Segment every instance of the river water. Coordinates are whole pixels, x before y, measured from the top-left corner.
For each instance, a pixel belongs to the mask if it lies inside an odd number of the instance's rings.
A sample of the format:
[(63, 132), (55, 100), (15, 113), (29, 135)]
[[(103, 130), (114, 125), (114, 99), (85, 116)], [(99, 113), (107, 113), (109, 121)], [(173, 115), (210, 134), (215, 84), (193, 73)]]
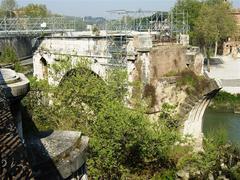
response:
[(204, 135), (208, 135), (206, 134), (214, 132), (221, 130), (222, 130), (226, 133), (228, 140), (232, 142), (234, 144), (239, 145), (240, 143), (240, 114), (229, 113), (225, 113), (215, 112), (208, 109), (207, 109), (204, 115), (203, 120), (203, 131)]

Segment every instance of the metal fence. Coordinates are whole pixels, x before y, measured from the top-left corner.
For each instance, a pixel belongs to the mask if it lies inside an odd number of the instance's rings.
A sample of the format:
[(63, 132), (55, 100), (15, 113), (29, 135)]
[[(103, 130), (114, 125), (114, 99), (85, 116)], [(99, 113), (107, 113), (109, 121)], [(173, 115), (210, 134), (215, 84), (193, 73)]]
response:
[(47, 18), (4, 18), (0, 19), (0, 36), (6, 35), (23, 34), (31, 34), (48, 33), (67, 32), (76, 30), (75, 29), (75, 22), (74, 20), (62, 17), (51, 17)]

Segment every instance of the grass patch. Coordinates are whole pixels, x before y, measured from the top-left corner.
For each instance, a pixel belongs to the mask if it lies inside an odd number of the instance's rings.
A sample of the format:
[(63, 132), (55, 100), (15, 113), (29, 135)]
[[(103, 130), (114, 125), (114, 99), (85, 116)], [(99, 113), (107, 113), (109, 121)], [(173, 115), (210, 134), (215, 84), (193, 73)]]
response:
[(180, 87), (185, 87), (188, 94), (198, 94), (203, 92), (205, 88), (209, 86), (210, 82), (209, 80), (202, 76), (199, 76), (197, 75), (192, 71), (188, 69), (186, 69), (180, 72), (172, 71), (171, 71), (165, 75), (166, 77), (177, 76), (177, 86)]
[(240, 94), (232, 94), (222, 91), (220, 91), (215, 97), (212, 101), (210, 108), (215, 111), (228, 112), (234, 112), (235, 110), (240, 108)]
[(167, 73), (163, 76), (168, 77), (177, 76), (179, 73), (179, 71), (171, 71)]
[(228, 134), (225, 128), (224, 130), (224, 127), (220, 127), (216, 130), (212, 130), (206, 133), (205, 137), (207, 138), (205, 139), (210, 139), (214, 141), (215, 144), (220, 145), (227, 144), (228, 142)]

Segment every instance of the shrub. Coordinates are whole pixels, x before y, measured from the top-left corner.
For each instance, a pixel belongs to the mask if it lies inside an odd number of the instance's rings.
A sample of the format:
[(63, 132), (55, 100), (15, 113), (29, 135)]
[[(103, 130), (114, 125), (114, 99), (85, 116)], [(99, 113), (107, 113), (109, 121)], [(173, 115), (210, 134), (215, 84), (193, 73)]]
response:
[(185, 69), (185, 70), (178, 72), (170, 72), (165, 76), (177, 76), (177, 86), (180, 87), (185, 87), (187, 93), (191, 95), (192, 94), (197, 94), (202, 93), (207, 86), (209, 86), (209, 80), (202, 76), (198, 76), (192, 71), (188, 69)]
[(17, 57), (16, 51), (15, 50), (10, 44), (6, 44), (3, 48), (1, 57), (0, 58), (0, 62), (3, 63), (12, 63), (14, 64), (18, 62), (19, 61)]
[[(124, 99), (127, 95), (126, 84), (127, 84), (125, 72), (120, 69), (110, 72), (108, 78), (104, 81), (87, 69), (86, 65), (78, 65), (74, 71), (68, 71), (71, 66), (66, 58), (63, 66), (55, 66), (58, 73), (65, 72), (68, 76), (62, 78), (62, 83), (58, 86), (49, 86), (46, 80), (37, 81), (35, 78), (31, 79), (31, 91), (28, 96), (24, 101), (32, 115), (33, 120), (40, 130), (54, 129), (69, 130), (76, 130), (82, 132), (90, 137), (88, 162), (89, 176), (94, 179), (117, 179), (135, 177), (148, 179), (152, 177), (158, 178), (175, 179), (177, 170), (187, 169), (193, 178), (206, 178), (209, 172), (217, 173), (221, 168), (222, 160), (229, 168), (225, 171), (228, 176), (237, 177), (238, 172), (236, 166), (239, 159), (235, 149), (230, 146), (226, 146), (221, 135), (216, 142), (211, 139), (205, 140), (205, 151), (201, 153), (193, 153), (191, 146), (184, 147), (179, 145), (185, 140), (180, 137), (178, 130), (180, 126), (179, 119), (175, 115), (175, 107), (168, 104), (164, 104), (158, 119), (152, 123), (145, 113), (144, 108), (138, 106), (134, 109), (130, 109), (126, 107)], [(185, 85), (189, 80), (190, 76), (187, 72), (187, 79), (182, 81)], [(229, 164), (230, 157), (234, 160)], [(194, 84), (191, 79), (189, 84)], [(142, 104), (140, 100), (138, 103)]]
[(194, 152), (190, 152), (183, 156), (179, 161), (177, 165), (177, 169), (183, 169), (190, 173), (191, 178), (196, 179), (204, 179), (208, 178), (209, 174), (213, 175), (214, 179), (216, 179), (220, 176), (224, 175), (227, 178), (236, 179), (238, 173), (234, 170), (235, 174), (231, 172), (232, 167), (235, 167), (239, 161), (240, 155), (238, 149), (230, 144), (227, 143), (226, 139), (226, 135), (224, 131), (220, 131), (214, 133), (210, 135), (204, 139), (204, 151), (199, 153)]
[[(68, 72), (66, 77), (62, 78), (62, 83), (58, 86), (49, 86), (46, 80), (41, 80), (31, 79), (31, 91), (28, 96), (24, 101), (31, 113), (34, 122), (40, 130), (54, 129), (69, 130), (78, 130), (90, 136), (89, 153), (88, 164), (90, 177), (106, 179), (118, 179), (125, 176), (127, 177), (133, 174), (148, 174), (152, 175), (159, 170), (159, 167), (170, 167), (171, 163), (168, 159), (168, 152), (179, 139), (178, 133), (176, 131), (176, 122), (171, 122), (172, 117), (171, 114), (174, 107), (167, 104), (162, 115), (157, 122), (152, 123), (144, 113), (144, 109), (140, 106), (133, 110), (126, 107), (124, 100), (127, 94), (127, 88), (126, 73), (120, 69), (110, 72), (105, 82), (98, 77), (87, 70), (85, 65), (77, 67), (74, 71), (68, 71), (71, 66), (66, 64), (67, 58), (63, 66), (54, 66), (58, 73), (64, 72)], [(45, 102), (45, 99), (51, 99), (51, 103)]]

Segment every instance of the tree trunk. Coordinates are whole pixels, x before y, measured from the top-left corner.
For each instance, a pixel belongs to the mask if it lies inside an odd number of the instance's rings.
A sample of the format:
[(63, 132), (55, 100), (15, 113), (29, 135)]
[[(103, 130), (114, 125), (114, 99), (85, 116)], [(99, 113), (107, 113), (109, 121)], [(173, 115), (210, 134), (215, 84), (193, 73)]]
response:
[(210, 51), (208, 46), (207, 49), (204, 45), (205, 53), (206, 51), (207, 61), (207, 71), (210, 72), (210, 52), (208, 51)]
[(215, 51), (214, 55), (216, 58), (217, 54), (218, 46), (218, 41), (215, 41)]
[(206, 48), (207, 47), (203, 46), (203, 50), (204, 56), (207, 56)]

